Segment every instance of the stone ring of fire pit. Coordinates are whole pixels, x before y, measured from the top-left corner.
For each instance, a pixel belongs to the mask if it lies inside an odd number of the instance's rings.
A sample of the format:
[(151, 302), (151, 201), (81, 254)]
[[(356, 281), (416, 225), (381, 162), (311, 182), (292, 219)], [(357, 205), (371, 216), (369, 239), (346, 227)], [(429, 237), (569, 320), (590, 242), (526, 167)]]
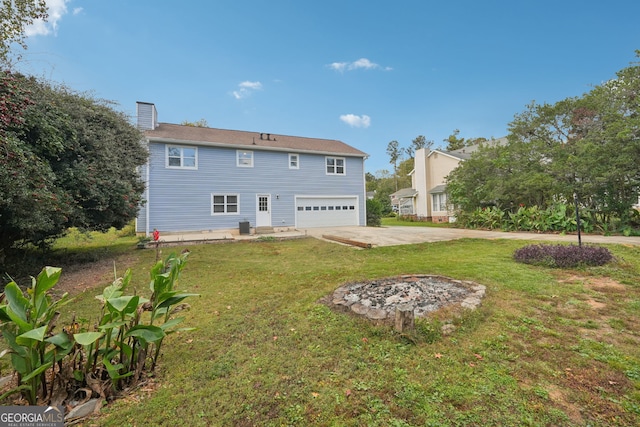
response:
[(456, 280), (442, 276), (426, 275), (404, 275), (396, 277), (385, 278), (362, 283), (352, 283), (341, 286), (324, 300), (329, 306), (345, 311), (349, 311), (372, 320), (379, 321), (394, 320), (396, 307), (412, 307), (415, 317), (424, 317), (430, 313), (451, 305), (457, 305), (467, 309), (475, 309), (480, 303), (485, 294), (486, 287), (475, 282)]

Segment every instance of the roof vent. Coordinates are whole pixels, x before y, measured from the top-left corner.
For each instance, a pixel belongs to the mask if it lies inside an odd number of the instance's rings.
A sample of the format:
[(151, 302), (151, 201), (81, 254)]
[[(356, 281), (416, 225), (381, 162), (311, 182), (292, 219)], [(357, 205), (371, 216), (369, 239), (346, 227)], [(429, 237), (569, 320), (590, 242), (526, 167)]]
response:
[(275, 137), (271, 138), (271, 134), (269, 133), (260, 133), (260, 139), (263, 140), (272, 141), (276, 141), (276, 139)]

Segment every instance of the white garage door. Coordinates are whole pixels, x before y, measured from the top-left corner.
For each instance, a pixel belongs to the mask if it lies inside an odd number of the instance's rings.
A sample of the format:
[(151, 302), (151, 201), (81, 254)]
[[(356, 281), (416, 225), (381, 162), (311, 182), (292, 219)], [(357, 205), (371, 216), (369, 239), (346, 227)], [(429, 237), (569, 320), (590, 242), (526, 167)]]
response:
[(308, 197), (298, 196), (296, 199), (296, 222), (297, 228), (327, 227), (330, 226), (347, 226), (358, 225), (358, 205), (356, 196), (342, 197)]

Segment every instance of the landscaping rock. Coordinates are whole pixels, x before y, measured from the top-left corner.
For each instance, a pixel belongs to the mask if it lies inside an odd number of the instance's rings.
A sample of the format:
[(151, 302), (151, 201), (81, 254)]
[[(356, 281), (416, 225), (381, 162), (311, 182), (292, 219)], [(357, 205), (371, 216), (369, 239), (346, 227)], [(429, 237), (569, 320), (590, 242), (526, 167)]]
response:
[(78, 406), (72, 409), (65, 417), (65, 422), (73, 421), (79, 419), (85, 418), (95, 413), (99, 412), (102, 406), (102, 399), (91, 399), (85, 403)]
[(424, 317), (429, 313), (450, 305), (457, 305), (467, 309), (474, 309), (479, 306), (486, 290), (485, 286), (469, 281), (462, 281), (440, 276), (422, 275), (407, 275), (381, 279), (368, 282), (346, 284), (335, 290), (333, 294), (324, 299), (329, 305), (338, 309), (349, 310), (355, 314), (366, 317), (371, 320), (388, 320), (392, 321), (395, 317), (396, 308), (400, 306), (409, 305), (414, 309), (415, 318)]

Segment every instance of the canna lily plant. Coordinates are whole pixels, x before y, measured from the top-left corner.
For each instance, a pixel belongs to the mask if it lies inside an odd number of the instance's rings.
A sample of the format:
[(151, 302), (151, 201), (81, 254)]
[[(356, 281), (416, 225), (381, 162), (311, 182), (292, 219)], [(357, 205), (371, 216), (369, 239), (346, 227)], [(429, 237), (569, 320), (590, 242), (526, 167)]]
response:
[[(151, 270), (151, 298), (124, 294), (133, 277), (130, 270), (107, 287), (96, 298), (102, 303), (100, 320), (92, 330), (81, 331), (79, 325), (73, 321), (72, 325), (57, 333), (53, 333), (60, 314), (59, 309), (70, 302), (67, 294), (54, 302), (48, 292), (58, 281), (61, 274), (61, 268), (45, 267), (32, 284), (25, 295), (14, 281), (6, 285), (4, 293), (0, 295), (0, 328), (8, 347), (0, 356), (9, 356), (19, 381), (18, 386), (0, 396), (0, 401), (13, 394), (20, 393), (32, 405), (42, 402), (50, 403), (54, 395), (77, 389), (91, 390), (102, 397), (137, 383), (143, 374), (155, 369), (164, 338), (171, 333), (190, 330), (194, 328), (176, 328), (185, 318), (174, 316), (189, 306), (182, 301), (196, 294), (177, 291), (176, 284), (189, 254), (185, 252), (179, 255), (172, 254), (165, 260), (158, 261)], [(58, 390), (53, 389), (57, 382)]]

